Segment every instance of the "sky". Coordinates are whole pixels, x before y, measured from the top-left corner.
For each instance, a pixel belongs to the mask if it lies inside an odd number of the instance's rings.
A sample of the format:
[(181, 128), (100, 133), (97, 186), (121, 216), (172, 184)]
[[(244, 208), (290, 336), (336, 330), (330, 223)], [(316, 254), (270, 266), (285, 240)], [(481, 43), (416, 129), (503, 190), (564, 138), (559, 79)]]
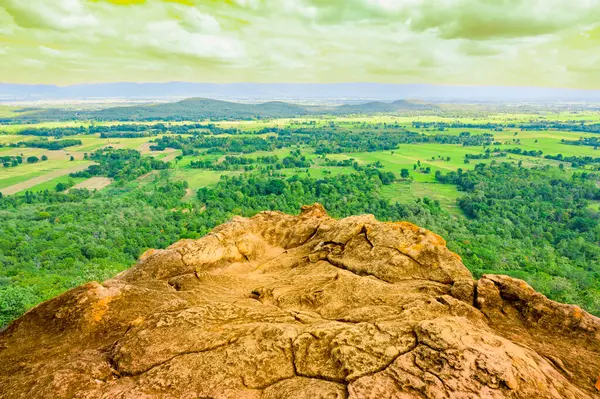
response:
[(600, 0), (0, 0), (0, 82), (13, 83), (70, 85), (79, 83), (188, 81), (193, 82), (298, 82), (325, 83), (348, 82), (419, 83), (455, 85), (531, 86), (600, 89)]

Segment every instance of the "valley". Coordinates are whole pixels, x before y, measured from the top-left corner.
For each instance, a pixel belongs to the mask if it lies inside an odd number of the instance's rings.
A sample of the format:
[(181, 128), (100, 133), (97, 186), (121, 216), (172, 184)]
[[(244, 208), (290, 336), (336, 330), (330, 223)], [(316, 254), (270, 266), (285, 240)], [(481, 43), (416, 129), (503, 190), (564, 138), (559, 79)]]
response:
[[(83, 282), (108, 278), (122, 270), (148, 248), (162, 248), (182, 238), (198, 238), (234, 215), (249, 216), (266, 209), (297, 213), (302, 205), (320, 201), (335, 218), (368, 212), (383, 220), (409, 220), (442, 235), (475, 276), (499, 272), (523, 279), (553, 299), (576, 304), (600, 315), (600, 279), (595, 260), (600, 260), (598, 215), (600, 155), (593, 142), (600, 132), (600, 118), (596, 109), (550, 109), (542, 107), (528, 113), (453, 105), (377, 112), (354, 106), (365, 113), (342, 115), (322, 114), (256, 118), (240, 115), (238, 120), (194, 119), (195, 112), (152, 121), (92, 120), (61, 120), (27, 123), (21, 120), (8, 120), (0, 126), (0, 217), (0, 260), (4, 266), (0, 274), (0, 322), (5, 324), (36, 304)], [(4, 107), (4, 115), (22, 116)]]

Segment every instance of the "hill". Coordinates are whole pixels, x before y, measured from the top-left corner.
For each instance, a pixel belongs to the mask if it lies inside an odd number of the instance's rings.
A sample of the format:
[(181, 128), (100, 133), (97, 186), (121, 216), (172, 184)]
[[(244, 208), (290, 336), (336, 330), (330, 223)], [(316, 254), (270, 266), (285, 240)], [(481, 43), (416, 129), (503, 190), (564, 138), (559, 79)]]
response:
[(364, 114), (387, 113), (393, 113), (408, 110), (427, 110), (436, 109), (439, 107), (432, 105), (418, 102), (414, 102), (403, 100), (399, 100), (392, 102), (383, 102), (377, 101), (360, 104), (347, 104), (336, 107), (330, 112), (340, 115), (353, 114)]
[(192, 98), (177, 102), (152, 105), (109, 108), (85, 114), (87, 117), (99, 120), (152, 120), (185, 119), (190, 120), (207, 119), (216, 120), (239, 119), (272, 118), (291, 117), (304, 115), (308, 113), (307, 109), (297, 105), (280, 102), (270, 102), (259, 104), (250, 104), (238, 103), (202, 98)]
[(463, 86), (420, 84), (360, 83), (231, 83), (226, 84), (183, 82), (145, 83), (119, 82), (115, 83), (83, 84), (67, 86), (14, 84), (0, 83), (0, 101), (71, 100), (126, 99), (144, 100), (175, 99), (200, 97), (224, 100), (265, 101), (275, 99), (286, 101), (303, 100), (335, 100), (339, 102), (391, 101), (401, 98), (407, 98), (439, 102), (519, 102), (600, 102), (600, 90), (590, 90), (540, 87)]
[(333, 114), (337, 115), (389, 113), (418, 109), (436, 109), (437, 106), (401, 100), (392, 103), (376, 102), (370, 102), (362, 104), (335, 106), (306, 106), (277, 101), (255, 104), (232, 102), (202, 98), (191, 98), (182, 101), (149, 105), (121, 106), (95, 110), (82, 110), (47, 108), (32, 109), (28, 107), (26, 113), (19, 109), (14, 110), (18, 114), (1, 120), (5, 122), (24, 121), (22, 122), (65, 120), (153, 121), (162, 120), (168, 121), (191, 120), (237, 120), (287, 118), (311, 115)]
[(537, 398), (600, 398), (600, 320), (576, 307), (552, 302), (518, 279), (489, 274), (475, 281), (458, 256), (447, 249), (443, 238), (407, 222), (382, 223), (367, 215), (332, 220), (320, 205), (305, 207), (299, 217), (266, 211), (252, 218), (235, 218), (199, 240), (183, 240), (164, 250), (148, 250), (133, 268), (102, 284), (88, 283), (34, 308), (0, 333), (0, 383), (5, 398), (29, 397), (212, 398)]

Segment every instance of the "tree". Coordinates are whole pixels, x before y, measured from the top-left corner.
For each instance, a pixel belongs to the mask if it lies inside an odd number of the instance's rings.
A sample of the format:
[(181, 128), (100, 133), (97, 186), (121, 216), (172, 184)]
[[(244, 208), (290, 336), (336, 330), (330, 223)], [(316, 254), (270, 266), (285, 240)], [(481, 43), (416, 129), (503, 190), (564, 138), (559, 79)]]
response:
[(70, 157), (70, 161), (74, 161), (75, 160), (74, 156), (71, 155)]
[(31, 156), (26, 159), (27, 163), (37, 163), (39, 160), (40, 159), (35, 156)]
[(45, 155), (42, 155), (41, 160), (43, 161), (47, 161), (48, 159), (49, 158)]
[(401, 169), (401, 178), (406, 179), (409, 177), (409, 170), (407, 169)]

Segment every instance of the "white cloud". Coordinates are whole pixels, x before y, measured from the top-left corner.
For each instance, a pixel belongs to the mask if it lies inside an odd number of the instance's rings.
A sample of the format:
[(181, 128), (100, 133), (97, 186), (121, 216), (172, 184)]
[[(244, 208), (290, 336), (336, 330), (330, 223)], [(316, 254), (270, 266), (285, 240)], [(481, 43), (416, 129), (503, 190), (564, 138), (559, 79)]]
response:
[(194, 32), (211, 33), (215, 34), (220, 32), (221, 28), (219, 23), (213, 16), (206, 14), (202, 13), (196, 9), (188, 7), (184, 12), (184, 16), (182, 20), (182, 25), (187, 29)]
[(38, 48), (41, 53), (45, 55), (53, 56), (53, 57), (61, 55), (61, 51), (51, 48), (44, 46), (39, 46)]
[(13, 80), (27, 80), (29, 71), (50, 83), (58, 79), (75, 81), (104, 80), (181, 80), (187, 78), (208, 81), (385, 81), (402, 83), (421, 82), (456, 84), (566, 84), (594, 80), (594, 85), (600, 85), (594, 74), (600, 42), (600, 0), (413, 0), (267, 0), (195, 1), (195, 7), (159, 0), (150, 0), (136, 5), (118, 6), (104, 0), (0, 0), (0, 33), (7, 39), (0, 54), (10, 52), (11, 62), (0, 66), (2, 74)]
[(185, 29), (176, 21), (161, 21), (147, 24), (145, 30), (134, 34), (126, 35), (127, 40), (136, 47), (149, 48), (165, 54), (175, 54), (191, 56), (202, 58), (210, 58), (226, 60), (234, 60), (238, 58), (244, 57), (244, 49), (242, 44), (236, 40), (223, 36), (200, 33), (190, 32)]
[(236, 4), (243, 7), (247, 7), (252, 9), (256, 9), (260, 8), (261, 2), (260, 0), (233, 0)]
[(36, 59), (28, 58), (23, 58), (20, 63), (24, 66), (39, 69), (45, 67), (46, 63), (42, 61)]
[(24, 27), (43, 27), (61, 30), (68, 30), (93, 26), (98, 25), (98, 20), (84, 6), (81, 0), (36, 0), (34, 4), (29, 1), (19, 0), (5, 0), (4, 7), (13, 17), (18, 24)]

